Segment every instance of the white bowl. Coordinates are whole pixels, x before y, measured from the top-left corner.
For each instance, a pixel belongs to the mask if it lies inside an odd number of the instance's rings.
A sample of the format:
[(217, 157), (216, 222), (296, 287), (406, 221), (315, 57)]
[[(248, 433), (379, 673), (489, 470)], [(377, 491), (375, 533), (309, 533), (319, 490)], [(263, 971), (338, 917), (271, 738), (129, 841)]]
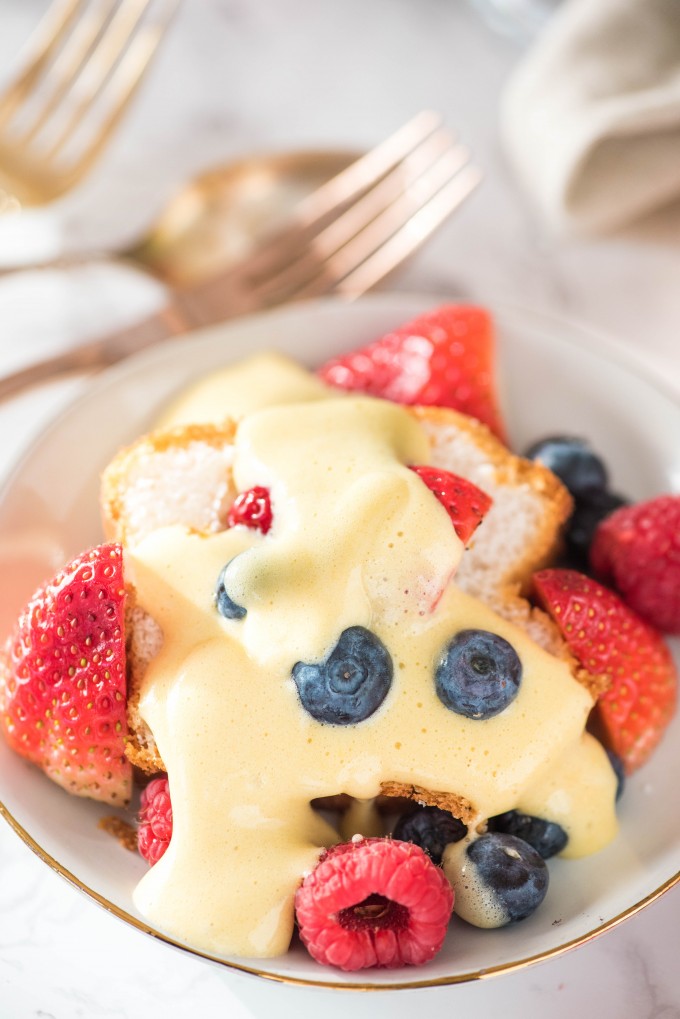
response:
[[(98, 474), (118, 448), (150, 427), (159, 409), (185, 385), (211, 369), (256, 350), (277, 347), (313, 367), (336, 353), (364, 343), (439, 302), (434, 297), (382, 295), (352, 303), (330, 300), (287, 308), (197, 333), (147, 351), (102, 374), (34, 443), (11, 475), (0, 498), (0, 633), (7, 633), (27, 596), (73, 554), (101, 540), (98, 506)], [(483, 932), (454, 919), (444, 948), (433, 962), (419, 969), (379, 970), (347, 975), (318, 966), (299, 948), (276, 960), (213, 959), (216, 964), (286, 982), (328, 987), (397, 988), (452, 983), (512, 970), (558, 954), (616, 925), (680, 880), (680, 814), (674, 808), (680, 783), (680, 722), (677, 718), (652, 761), (629, 780), (620, 807), (621, 832), (613, 844), (594, 856), (576, 861), (551, 860), (551, 889), (542, 907), (526, 921), (505, 929)], [(502, 399), (513, 445), (520, 450), (532, 440), (553, 432), (589, 436), (610, 467), (613, 488), (637, 500), (680, 488), (680, 407), (634, 368), (614, 344), (574, 325), (519, 310), (497, 309)], [(147, 865), (97, 828), (97, 821), (111, 809), (68, 795), (8, 749), (0, 739), (0, 811), (29, 846), (55, 870), (129, 924), (175, 945), (135, 912), (130, 894)]]

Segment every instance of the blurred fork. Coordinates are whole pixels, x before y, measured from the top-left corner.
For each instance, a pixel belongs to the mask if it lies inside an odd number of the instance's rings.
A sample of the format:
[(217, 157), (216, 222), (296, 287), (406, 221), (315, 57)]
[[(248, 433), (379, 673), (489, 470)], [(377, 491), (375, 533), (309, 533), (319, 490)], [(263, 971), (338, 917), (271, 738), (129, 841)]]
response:
[(286, 224), (266, 239), (244, 261), (206, 281), (172, 291), (169, 305), (143, 322), (87, 343), (0, 378), (0, 399), (64, 372), (103, 368), (147, 346), (184, 332), (291, 301), (333, 293), (355, 298), (368, 290), (400, 264), (467, 198), (481, 180), (481, 172), (470, 163), (469, 153), (441, 123), (440, 116), (426, 110), (300, 203)]
[(75, 185), (89, 170), (104, 149), (137, 90), (180, 0), (55, 0), (30, 41), (28, 57), (21, 72), (0, 97), (0, 211), (49, 202)]

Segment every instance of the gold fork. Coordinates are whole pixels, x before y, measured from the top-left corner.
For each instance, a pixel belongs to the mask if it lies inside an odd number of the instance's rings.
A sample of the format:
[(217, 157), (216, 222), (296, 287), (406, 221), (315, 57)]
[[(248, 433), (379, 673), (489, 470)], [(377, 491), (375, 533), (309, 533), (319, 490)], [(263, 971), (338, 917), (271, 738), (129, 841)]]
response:
[(146, 72), (180, 0), (100, 0), (57, 0), (45, 15), (30, 43), (30, 52), (21, 72), (0, 97), (0, 211), (49, 202), (70, 189), (87, 173), (110, 140)]
[(366, 292), (400, 264), (467, 198), (482, 178), (479, 170), (470, 163), (469, 153), (441, 123), (439, 116), (426, 110), (301, 202), (286, 225), (261, 243), (244, 261), (209, 280), (172, 291), (169, 305), (143, 322), (81, 345), (0, 379), (0, 400), (24, 388), (66, 372), (97, 369), (110, 365), (139, 350), (183, 332), (284, 303), (331, 293), (354, 297)]

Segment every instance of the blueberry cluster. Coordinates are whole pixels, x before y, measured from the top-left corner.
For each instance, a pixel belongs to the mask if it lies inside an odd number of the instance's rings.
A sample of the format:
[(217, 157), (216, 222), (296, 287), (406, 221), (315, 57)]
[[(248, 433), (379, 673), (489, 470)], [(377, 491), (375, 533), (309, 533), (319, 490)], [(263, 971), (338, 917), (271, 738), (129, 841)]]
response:
[(588, 572), (590, 547), (596, 528), (611, 512), (628, 503), (626, 499), (610, 490), (608, 471), (603, 461), (586, 440), (572, 436), (555, 436), (542, 439), (531, 445), (524, 454), (527, 458), (541, 462), (560, 478), (574, 499), (574, 510), (568, 523), (565, 536), (568, 564), (584, 572)]

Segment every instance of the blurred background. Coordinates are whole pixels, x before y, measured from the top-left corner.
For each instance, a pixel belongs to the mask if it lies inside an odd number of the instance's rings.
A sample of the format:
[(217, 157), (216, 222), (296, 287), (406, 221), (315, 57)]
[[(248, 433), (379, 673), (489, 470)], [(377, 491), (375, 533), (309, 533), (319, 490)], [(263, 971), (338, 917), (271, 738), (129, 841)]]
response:
[[(655, 339), (654, 370), (676, 375), (677, 324), (680, 308), (678, 228), (680, 217), (672, 206), (618, 230), (577, 239), (556, 229), (535, 195), (552, 169), (541, 167), (541, 152), (535, 153), (536, 181), (522, 178), (512, 157), (521, 149), (533, 157), (536, 139), (515, 129), (510, 146), (502, 133), (509, 84), (542, 44), (540, 24), (550, 27), (555, 3), (524, 0), (342, 0), (184, 0), (131, 107), (92, 173), (57, 202), (0, 219), (0, 266), (66, 254), (115, 250), (141, 235), (172, 195), (194, 174), (255, 154), (306, 149), (363, 150), (376, 144), (422, 108), (435, 108), (471, 149), (485, 179), (481, 188), (386, 286), (464, 296), (487, 302), (501, 300), (558, 312), (602, 327), (640, 355), (639, 334), (648, 331), (653, 306)], [(164, 300), (158, 286), (121, 268), (97, 263), (64, 273), (52, 271), (0, 279), (0, 339), (5, 357), (15, 364), (20, 342), (35, 351), (93, 333), (104, 315), (108, 324), (129, 320)], [(0, 78), (8, 82), (21, 62), (21, 49), (48, 5), (46, 0), (0, 0)], [(527, 88), (513, 103), (526, 124), (540, 115)], [(572, 131), (566, 115), (562, 126), (558, 95), (552, 125), (556, 133)]]

